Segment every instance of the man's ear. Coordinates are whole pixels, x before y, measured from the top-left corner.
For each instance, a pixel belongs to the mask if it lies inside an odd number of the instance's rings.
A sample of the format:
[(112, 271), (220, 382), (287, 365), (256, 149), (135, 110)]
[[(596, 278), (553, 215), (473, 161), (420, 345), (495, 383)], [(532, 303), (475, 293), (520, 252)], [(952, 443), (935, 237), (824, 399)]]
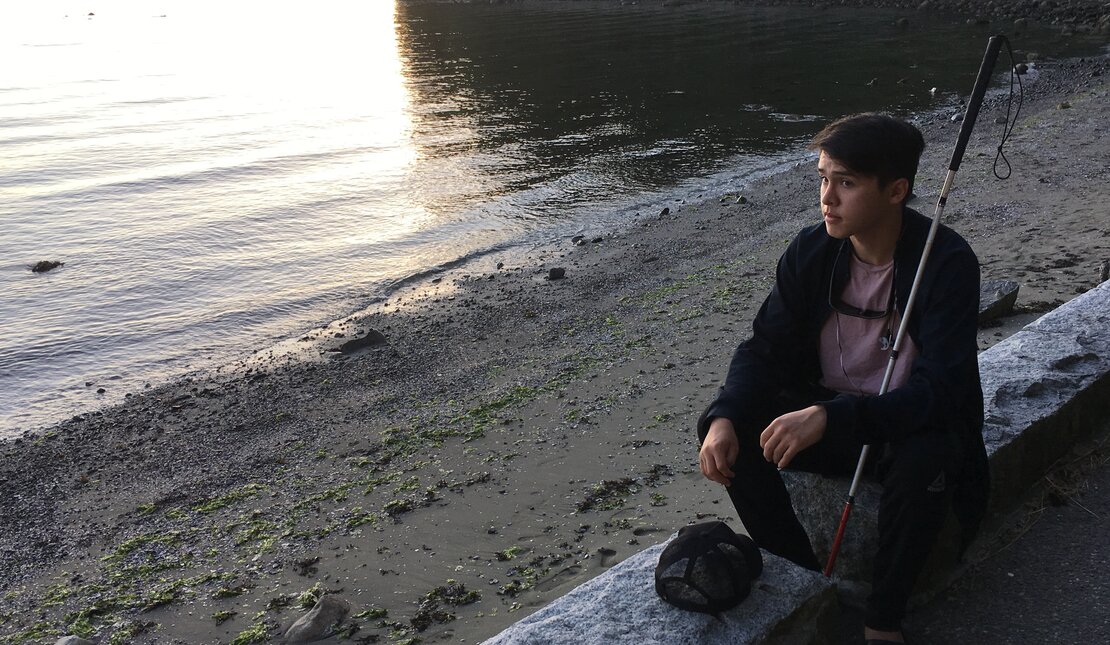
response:
[(902, 204), (908, 195), (909, 189), (909, 181), (905, 178), (899, 178), (890, 182), (887, 186), (887, 191), (888, 199), (891, 204)]

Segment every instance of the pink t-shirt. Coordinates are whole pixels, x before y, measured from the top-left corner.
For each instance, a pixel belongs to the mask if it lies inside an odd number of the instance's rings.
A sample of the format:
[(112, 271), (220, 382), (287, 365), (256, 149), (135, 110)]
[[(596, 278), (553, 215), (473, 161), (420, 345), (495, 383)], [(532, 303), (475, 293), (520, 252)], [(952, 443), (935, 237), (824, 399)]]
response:
[[(900, 320), (896, 306), (887, 317), (874, 319), (860, 318), (832, 311), (822, 328), (819, 347), (823, 386), (841, 393), (874, 395), (879, 392), (889, 359), (890, 351)], [(880, 266), (866, 264), (851, 254), (849, 266), (849, 280), (840, 298), (844, 303), (862, 309), (885, 311), (890, 300), (894, 269), (893, 261)], [(912, 363), (919, 350), (907, 334), (888, 389), (892, 390), (904, 384), (908, 378)]]

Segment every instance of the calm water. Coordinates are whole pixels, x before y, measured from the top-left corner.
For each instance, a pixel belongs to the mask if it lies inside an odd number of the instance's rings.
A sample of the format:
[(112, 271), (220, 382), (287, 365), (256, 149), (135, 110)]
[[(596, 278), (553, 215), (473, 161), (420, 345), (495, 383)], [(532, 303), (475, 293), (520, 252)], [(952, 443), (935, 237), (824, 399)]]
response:
[[(477, 6), (361, 0), (304, 3), (119, 0), (115, 2), (40, 2), (6, 8), (0, 31), (0, 283), (0, 438), (120, 399), (124, 393), (234, 358), (365, 306), (411, 274), (510, 244), (548, 240), (582, 227), (614, 226), (677, 195), (733, 186), (798, 154), (800, 143), (831, 117), (868, 108), (907, 114), (930, 109), (970, 88), (989, 30), (912, 13), (909, 31), (894, 27), (898, 13), (696, 7), (666, 9), (580, 2)], [(1025, 47), (1044, 53), (1073, 53), (1048, 34), (1034, 34)], [(27, 267), (41, 258), (62, 260), (64, 268), (34, 275)]]

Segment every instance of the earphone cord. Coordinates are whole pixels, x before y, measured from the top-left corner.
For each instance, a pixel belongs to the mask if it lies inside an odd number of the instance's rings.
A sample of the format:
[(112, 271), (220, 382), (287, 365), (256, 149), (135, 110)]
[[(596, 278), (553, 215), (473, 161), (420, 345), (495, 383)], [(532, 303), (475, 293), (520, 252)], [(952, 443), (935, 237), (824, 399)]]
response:
[[(1023, 103), (1023, 86), (1020, 75), (1016, 74), (1016, 65), (1012, 48), (1008, 38), (1002, 37), (1009, 53), (1011, 63), (1010, 72), (1010, 92), (1007, 107), (1006, 121), (1004, 126), (1001, 140), (997, 147), (996, 157), (992, 169), (996, 178), (1003, 180), (1008, 179), (1012, 173), (1012, 167), (1005, 155), (1003, 149), (1015, 126)], [(1013, 108), (1014, 88), (1015, 78), (1019, 89), (1019, 95), (1017, 107), (1013, 111), (1013, 118), (1011, 122), (1011, 109)], [(999, 173), (999, 160), (1006, 165), (1005, 176)]]

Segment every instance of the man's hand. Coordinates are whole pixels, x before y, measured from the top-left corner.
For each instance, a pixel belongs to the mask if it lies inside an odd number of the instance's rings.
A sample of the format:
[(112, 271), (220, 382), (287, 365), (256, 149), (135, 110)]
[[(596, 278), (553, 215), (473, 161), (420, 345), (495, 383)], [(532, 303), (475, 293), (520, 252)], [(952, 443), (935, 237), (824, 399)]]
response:
[(706, 478), (725, 486), (729, 486), (734, 473), (730, 468), (738, 456), (739, 444), (733, 425), (729, 419), (722, 417), (716, 417), (712, 421), (699, 453), (699, 463), (701, 471)]
[(827, 418), (825, 407), (818, 405), (814, 405), (804, 409), (783, 415), (775, 419), (760, 435), (760, 445), (763, 449), (765, 458), (780, 469), (785, 468), (798, 453), (816, 443), (822, 438), (826, 428)]

